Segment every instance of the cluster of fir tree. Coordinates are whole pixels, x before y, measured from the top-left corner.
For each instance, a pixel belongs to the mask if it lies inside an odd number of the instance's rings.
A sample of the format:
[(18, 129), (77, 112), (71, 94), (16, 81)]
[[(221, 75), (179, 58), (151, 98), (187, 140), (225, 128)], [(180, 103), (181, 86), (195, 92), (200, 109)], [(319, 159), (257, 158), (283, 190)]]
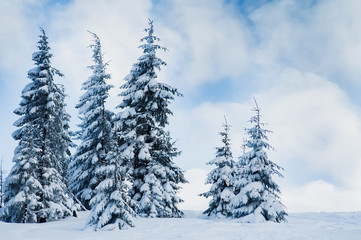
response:
[(111, 78), (106, 72), (107, 63), (103, 59), (100, 41), (97, 35), (93, 33), (94, 43), (90, 46), (93, 52), (92, 59), (94, 63), (89, 67), (93, 74), (83, 83), (82, 88), (85, 92), (81, 97), (77, 106), (81, 120), (80, 129), (76, 135), (80, 143), (77, 147), (74, 155), (70, 156), (69, 147), (73, 145), (69, 136), (69, 116), (65, 111), (64, 96), (64, 87), (53, 82), (54, 75), (63, 76), (59, 71), (51, 67), (51, 56), (46, 35), (43, 29), (38, 45), (39, 51), (33, 54), (33, 59), (37, 67), (29, 71), (28, 75), (32, 81), (23, 91), (20, 107), (14, 112), (22, 117), (14, 125), (20, 128), (12, 136), (19, 141), (14, 158), (15, 164), (6, 180), (4, 220), (10, 222), (34, 223), (56, 220), (71, 215), (74, 207), (91, 210), (87, 225), (95, 230), (106, 229), (122, 229), (133, 225), (133, 218), (137, 215), (148, 217), (182, 217), (183, 213), (175, 206), (182, 201), (177, 195), (180, 183), (186, 183), (183, 171), (172, 160), (180, 154), (165, 127), (168, 123), (168, 118), (172, 113), (167, 105), (176, 97), (181, 95), (175, 88), (157, 81), (156, 71), (161, 69), (165, 62), (156, 57), (156, 50), (167, 50), (155, 43), (160, 40), (154, 36), (153, 22), (149, 19), (149, 27), (145, 29), (147, 35), (140, 40), (145, 43), (140, 46), (143, 52), (122, 85), (121, 102), (118, 107), (120, 111), (117, 115), (106, 109), (105, 104), (112, 86), (105, 82)]
[(273, 149), (267, 142), (268, 140), (267, 133), (272, 132), (263, 128), (265, 124), (260, 121), (260, 109), (255, 101), (256, 106), (253, 110), (256, 114), (248, 121), (254, 126), (245, 130), (249, 137), (243, 145), (244, 151), (236, 163), (233, 159), (230, 144), (229, 133), (230, 127), (225, 118), (224, 131), (220, 132), (222, 138), (223, 146), (216, 148), (215, 158), (207, 164), (217, 166), (208, 175), (206, 182), (208, 184), (212, 184), (209, 191), (199, 195), (206, 197), (211, 197), (208, 208), (203, 214), (220, 218), (238, 218), (242, 222), (262, 222), (266, 221), (281, 222), (286, 221), (287, 214), (284, 206), (280, 201), (280, 191), (279, 187), (272, 178), (273, 174), (282, 177), (280, 171), (284, 169), (269, 160), (265, 150)]

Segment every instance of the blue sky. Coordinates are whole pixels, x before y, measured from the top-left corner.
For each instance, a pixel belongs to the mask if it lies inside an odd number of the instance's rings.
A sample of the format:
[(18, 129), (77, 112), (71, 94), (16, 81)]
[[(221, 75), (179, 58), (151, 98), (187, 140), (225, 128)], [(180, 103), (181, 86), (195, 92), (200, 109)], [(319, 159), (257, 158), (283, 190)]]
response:
[(278, 180), (281, 186), (283, 200), (290, 211), (344, 211), (361, 210), (361, 158), (358, 152), (361, 142), (361, 80), (361, 17), (359, 13), (361, 3), (352, 0), (308, 1), (285, 0), (271, 1), (202, 0), (198, 1), (165, 0), (153, 1), (146, 0), (128, 1), (107, 0), (103, 1), (87, 0), (41, 1), (19, 0), (0, 2), (0, 124), (1, 133), (0, 156), (4, 156), (6, 169), (10, 169), (12, 155), (17, 143), (10, 136), (15, 129), (12, 125), (17, 118), (12, 112), (19, 104), (21, 91), (27, 82), (27, 71), (33, 67), (31, 55), (36, 49), (40, 25), (47, 33), (54, 56), (52, 65), (65, 73), (65, 78), (56, 80), (66, 86), (68, 111), (72, 116), (72, 130), (76, 130), (77, 113), (74, 107), (81, 93), (81, 84), (90, 74), (86, 66), (91, 64), (91, 52), (87, 47), (91, 42), (91, 37), (86, 30), (90, 30), (98, 34), (102, 42), (106, 60), (110, 60), (108, 72), (112, 74), (111, 84), (115, 85), (107, 106), (112, 110), (120, 101), (117, 94), (125, 76), (141, 53), (137, 47), (149, 17), (154, 20), (156, 35), (162, 39), (161, 44), (170, 50), (158, 55), (168, 63), (159, 74), (159, 80), (176, 86), (185, 96), (177, 99), (171, 106), (174, 113), (169, 128), (183, 154), (175, 161), (185, 170), (190, 181), (182, 193), (186, 201), (182, 208), (204, 209), (208, 201), (195, 195), (208, 189), (204, 185), (205, 175), (212, 168), (205, 164), (214, 157), (215, 147), (221, 144), (219, 135), (224, 114), (232, 125), (231, 136), (234, 156), (239, 156), (245, 128), (252, 113), (253, 95), (257, 98), (264, 120), (273, 134), (269, 136), (270, 142), (278, 151), (268, 153), (271, 159), (285, 168), (285, 178)]

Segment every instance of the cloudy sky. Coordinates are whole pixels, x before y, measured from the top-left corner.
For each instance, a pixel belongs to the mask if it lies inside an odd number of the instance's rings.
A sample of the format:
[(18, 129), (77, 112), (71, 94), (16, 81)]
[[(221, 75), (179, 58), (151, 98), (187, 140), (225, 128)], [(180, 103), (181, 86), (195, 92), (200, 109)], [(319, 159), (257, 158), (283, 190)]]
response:
[(250, 127), (248, 120), (252, 115), (253, 97), (257, 99), (261, 109), (262, 119), (273, 132), (268, 138), (277, 151), (269, 152), (270, 159), (285, 168), (284, 179), (277, 179), (282, 191), (282, 200), (290, 212), (327, 211), (350, 211), (361, 210), (361, 61), (361, 2), (352, 0), (306, 1), (278, 0), (274, 1), (230, 0), (140, 0), (130, 1), (108, 0), (99, 1), (93, 0), (15, 0), (0, 2), (0, 157), (3, 156), (5, 168), (9, 171), (12, 165), (11, 160), (17, 143), (10, 136), (15, 129), (12, 124), (17, 118), (13, 111), (19, 104), (21, 91), (28, 82), (27, 71), (33, 67), (31, 56), (36, 49), (40, 26), (47, 32), (53, 55), (53, 66), (64, 72), (65, 78), (55, 80), (66, 87), (68, 111), (72, 116), (72, 130), (76, 130), (77, 112), (74, 107), (81, 93), (81, 83), (89, 77), (90, 71), (85, 67), (91, 64), (91, 51), (87, 47), (91, 42), (91, 36), (87, 30), (97, 33), (101, 40), (106, 60), (110, 61), (108, 71), (112, 76), (110, 83), (114, 85), (108, 105), (112, 111), (119, 102), (119, 87), (141, 53), (137, 47), (149, 17), (154, 20), (155, 32), (169, 52), (157, 54), (169, 64), (159, 73), (159, 80), (175, 87), (185, 95), (177, 99), (171, 107), (174, 113), (169, 126), (172, 135), (183, 154), (175, 161), (185, 171), (190, 182), (181, 193), (185, 200), (182, 209), (205, 209), (209, 200), (196, 196), (210, 187), (203, 184), (207, 173), (212, 167), (205, 164), (214, 157), (215, 148), (221, 144), (219, 133), (225, 114), (231, 126), (232, 149), (235, 157), (240, 156), (245, 127)]

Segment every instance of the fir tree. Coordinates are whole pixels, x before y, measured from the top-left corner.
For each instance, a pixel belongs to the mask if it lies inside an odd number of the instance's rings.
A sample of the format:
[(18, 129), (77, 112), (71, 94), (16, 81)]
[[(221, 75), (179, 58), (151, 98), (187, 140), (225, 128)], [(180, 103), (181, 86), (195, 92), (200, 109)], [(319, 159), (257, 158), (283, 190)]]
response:
[(213, 184), (208, 192), (199, 195), (207, 197), (213, 197), (209, 203), (209, 208), (203, 213), (209, 216), (224, 217), (231, 217), (232, 215), (231, 200), (234, 196), (233, 192), (233, 188), (234, 162), (232, 154), (230, 147), (230, 143), (229, 134), (230, 127), (225, 117), (225, 122), (223, 125), (224, 131), (219, 133), (222, 137), (223, 146), (216, 148), (215, 158), (207, 164), (214, 165), (218, 166), (210, 172), (207, 177), (206, 184)]
[(273, 174), (282, 177), (280, 170), (284, 169), (269, 160), (266, 151), (273, 148), (267, 142), (268, 140), (267, 133), (272, 132), (262, 127), (266, 124), (260, 122), (260, 109), (255, 101), (256, 106), (253, 110), (256, 114), (249, 120), (254, 126), (246, 131), (250, 138), (246, 141), (246, 147), (250, 150), (242, 155), (239, 159), (236, 172), (235, 185), (236, 196), (232, 200), (234, 218), (240, 218), (244, 222), (259, 222), (268, 221), (279, 222), (286, 221), (287, 214), (284, 206), (280, 201), (280, 191), (279, 187), (272, 178)]
[(105, 109), (105, 103), (108, 96), (108, 91), (113, 87), (105, 82), (110, 79), (111, 75), (106, 73), (106, 69), (107, 63), (103, 62), (103, 57), (100, 40), (96, 34), (92, 33), (94, 39), (94, 44), (89, 45), (93, 52), (92, 59), (94, 64), (88, 67), (92, 70), (92, 75), (82, 84), (82, 88), (85, 92), (80, 98), (79, 102), (75, 108), (78, 108), (81, 121), (80, 130), (78, 133), (78, 138), (81, 142), (77, 148), (75, 153), (71, 158), (69, 169), (69, 177), (71, 181), (70, 188), (75, 195), (87, 209), (91, 209), (89, 202), (95, 194), (95, 188), (105, 177), (97, 174), (98, 169), (107, 164), (106, 157), (111, 148), (112, 139), (111, 141), (112, 119), (113, 113)]
[[(128, 194), (129, 186), (125, 183), (126, 175), (125, 168), (123, 168), (116, 157), (116, 152), (109, 152), (106, 160), (107, 164), (97, 169), (95, 173), (101, 180), (94, 190), (94, 197), (89, 201), (92, 208), (91, 213), (86, 224), (95, 230), (105, 230), (124, 229), (134, 226), (133, 219), (136, 215), (133, 209), (134, 204)], [(117, 151), (116, 148), (113, 149)]]
[(119, 108), (123, 109), (123, 112), (119, 113), (116, 119), (116, 129), (118, 136), (118, 145), (122, 153), (120, 157), (127, 168), (131, 176), (132, 186), (130, 192), (131, 197), (137, 204), (137, 213), (142, 216), (147, 217), (180, 217), (184, 214), (177, 208), (176, 204), (183, 201), (176, 195), (180, 187), (177, 184), (186, 182), (183, 172), (174, 164), (173, 159), (180, 154), (170, 136), (169, 132), (164, 129), (168, 122), (168, 116), (172, 113), (168, 106), (175, 96), (182, 96), (177, 90), (166, 84), (157, 82), (157, 77), (156, 70), (160, 70), (166, 63), (156, 56), (156, 50), (167, 50), (155, 43), (160, 40), (154, 34), (153, 21), (149, 20), (149, 28), (144, 30), (149, 34), (140, 40), (145, 43), (139, 46), (143, 50), (143, 54), (134, 65), (130, 73), (125, 79), (126, 83), (120, 87), (125, 90), (120, 94), (123, 98)]
[(67, 131), (69, 116), (65, 111), (64, 100), (65, 96), (63, 87), (54, 83), (54, 75), (63, 76), (59, 71), (51, 66), (51, 56), (46, 34), (42, 28), (40, 38), (37, 46), (39, 50), (33, 54), (32, 58), (36, 66), (28, 72), (28, 77), (32, 82), (27, 85), (22, 92), (22, 100), (19, 107), (14, 112), (21, 117), (14, 124), (18, 129), (13, 134), (13, 138), (19, 141), (13, 160), (15, 164), (5, 182), (6, 189), (5, 194), (5, 206), (3, 214), (3, 219), (8, 222), (28, 223), (52, 221), (63, 218), (71, 214), (72, 203), (68, 198), (65, 174), (66, 161), (69, 153), (70, 139)]
[[(4, 200), (4, 182), (5, 170), (3, 168), (3, 157), (0, 162), (0, 208), (4, 207), (3, 206)], [(1, 218), (1, 213), (0, 216)]]

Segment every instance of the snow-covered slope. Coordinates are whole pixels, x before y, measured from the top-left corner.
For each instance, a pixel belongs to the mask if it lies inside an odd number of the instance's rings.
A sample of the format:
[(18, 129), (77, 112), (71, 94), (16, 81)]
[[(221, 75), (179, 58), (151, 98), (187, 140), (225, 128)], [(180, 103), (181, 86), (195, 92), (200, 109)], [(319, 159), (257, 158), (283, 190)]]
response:
[(242, 224), (234, 220), (226, 220), (208, 219), (199, 216), (199, 212), (190, 211), (186, 211), (186, 218), (180, 219), (146, 219), (138, 218), (135, 222), (136, 227), (127, 230), (108, 232), (104, 231), (96, 232), (89, 230), (84, 230), (85, 221), (89, 213), (81, 213), (79, 218), (70, 217), (61, 221), (42, 224), (12, 224), (0, 222), (0, 239), (3, 240), (71, 240), (104, 240), (111, 239), (134, 240), (140, 239), (155, 240), (177, 240), (179, 239), (190, 240), (279, 240), (325, 239), (326, 240), (361, 240), (361, 212), (349, 213), (317, 213), (291, 214), (288, 218), (288, 223), (278, 223)]

